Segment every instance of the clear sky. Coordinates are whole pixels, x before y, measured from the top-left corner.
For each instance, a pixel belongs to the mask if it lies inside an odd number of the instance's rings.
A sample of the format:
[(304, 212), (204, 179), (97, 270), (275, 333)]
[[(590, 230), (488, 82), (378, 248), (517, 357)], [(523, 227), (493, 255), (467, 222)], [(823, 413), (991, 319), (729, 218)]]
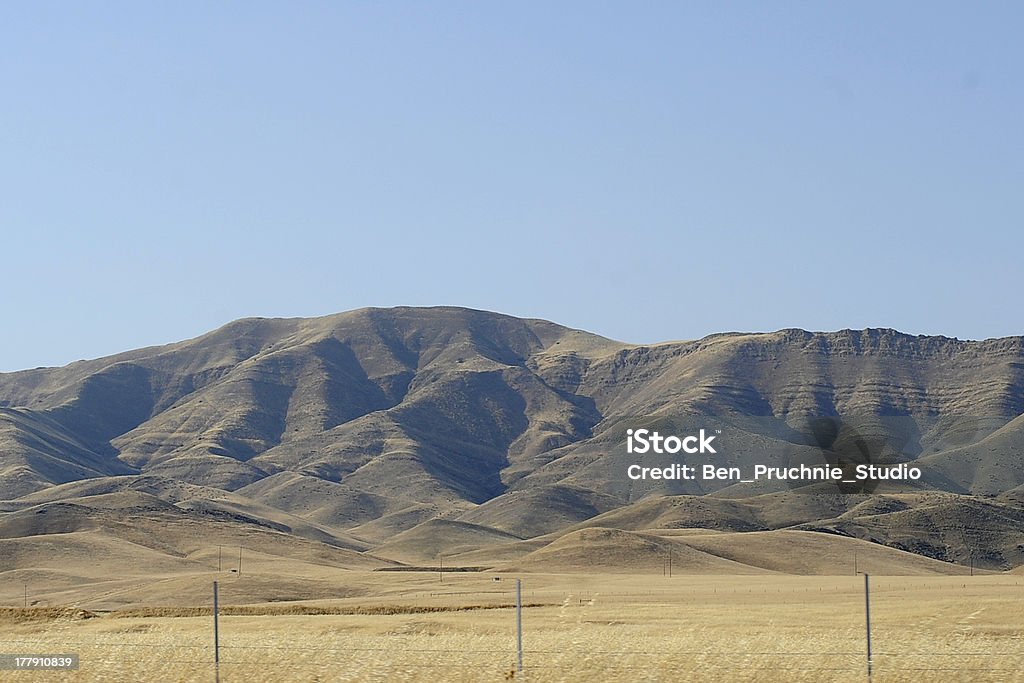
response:
[(0, 3), (0, 229), (3, 279), (0, 371), (55, 364), (194, 336), (242, 316), (315, 316), (366, 306), (453, 304), (543, 318), (635, 343), (690, 338), (720, 331), (883, 327), (966, 338), (1022, 334), (1021, 261), (1024, 244), (1024, 6), (1020, 3), (845, 2), (445, 2), (90, 2)]

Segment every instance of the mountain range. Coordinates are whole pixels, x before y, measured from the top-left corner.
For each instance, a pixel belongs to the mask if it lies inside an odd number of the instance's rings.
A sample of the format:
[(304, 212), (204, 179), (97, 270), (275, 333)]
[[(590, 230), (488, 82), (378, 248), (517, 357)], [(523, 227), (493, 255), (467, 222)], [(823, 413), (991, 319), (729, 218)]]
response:
[[(440, 553), (482, 565), (573, 567), (573, 538), (601, 531), (603, 542), (634, 544), (646, 533), (673, 544), (695, 530), (706, 530), (703, 555), (730, 562), (727, 537), (805, 532), (867, 542), (943, 562), (1007, 569), (1024, 563), (1024, 337), (972, 341), (905, 334), (889, 329), (716, 334), (697, 340), (634, 346), (544, 321), (452, 307), (365, 309), (312, 319), (243, 319), (191, 340), (50, 368), (0, 374), (0, 544), (97, 530), (158, 553), (160, 525), (222, 524), (309, 544), (359, 565), (431, 563)], [(878, 425), (901, 459), (915, 463), (927, 474), (913, 487), (846, 494), (834, 488), (660, 480), (637, 483), (623, 475), (629, 456), (619, 447), (627, 424), (726, 424), (722, 437), (730, 464), (785, 458), (812, 447), (782, 435), (777, 427), (820, 416)], [(0, 571), (20, 571), (47, 561), (39, 557), (0, 562)]]

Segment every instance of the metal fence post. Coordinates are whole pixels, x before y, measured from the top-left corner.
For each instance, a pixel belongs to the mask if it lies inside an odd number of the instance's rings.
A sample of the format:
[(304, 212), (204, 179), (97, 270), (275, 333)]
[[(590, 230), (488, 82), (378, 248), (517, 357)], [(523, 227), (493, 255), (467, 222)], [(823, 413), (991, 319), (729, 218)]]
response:
[(522, 629), (522, 611), (521, 588), (521, 579), (516, 579), (516, 611), (517, 633), (517, 672), (522, 673), (523, 669), (523, 652)]
[(218, 581), (213, 581), (213, 610), (214, 632), (215, 677), (215, 681), (219, 683), (220, 679), (219, 672), (219, 631), (218, 614), (219, 610), (218, 589)]
[(865, 602), (866, 626), (866, 643), (867, 665), (867, 673), (869, 681), (872, 679), (872, 652), (871, 635), (870, 604), (869, 576), (866, 572), (864, 576)]

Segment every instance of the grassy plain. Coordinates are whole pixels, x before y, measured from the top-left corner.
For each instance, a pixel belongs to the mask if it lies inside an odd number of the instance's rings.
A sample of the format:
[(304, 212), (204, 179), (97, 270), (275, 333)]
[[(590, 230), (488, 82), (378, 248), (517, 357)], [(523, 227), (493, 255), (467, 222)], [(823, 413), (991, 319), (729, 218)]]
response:
[[(515, 681), (864, 681), (866, 677), (863, 577), (850, 576), (698, 576), (523, 574), (524, 671)], [(413, 572), (351, 572), (355, 596), (327, 600), (242, 605), (229, 600), (220, 619), (221, 681), (502, 681), (512, 676), (515, 666), (514, 576), (470, 573), (444, 574)], [(1013, 573), (981, 576), (872, 576), (873, 681), (1024, 681), (1024, 577)], [(1, 681), (214, 681), (212, 616), (177, 606), (139, 608), (106, 613), (11, 609), (0, 612), (0, 653), (80, 653), (82, 666), (78, 672), (0, 672)], [(244, 577), (226, 580), (227, 595), (244, 596)]]

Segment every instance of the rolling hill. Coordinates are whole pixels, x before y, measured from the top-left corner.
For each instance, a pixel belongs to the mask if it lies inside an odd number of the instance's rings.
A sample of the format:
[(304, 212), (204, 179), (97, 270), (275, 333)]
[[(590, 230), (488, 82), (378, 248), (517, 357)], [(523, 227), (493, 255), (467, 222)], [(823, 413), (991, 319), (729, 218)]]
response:
[[(0, 375), (0, 539), (11, 551), (1, 573), (57, 566), (41, 541), (66, 543), (71, 554), (90, 538), (100, 546), (123, 543), (130, 564), (160, 552), (155, 567), (183, 569), (216, 538), (289, 548), (345, 566), (370, 568), (429, 561), (441, 553), (476, 563), (567, 570), (580, 560), (580, 544), (598, 532), (605, 561), (650, 569), (671, 545), (694, 571), (826, 571), (826, 559), (797, 566), (769, 555), (802, 552), (792, 539), (865, 542), (930, 558), (922, 564), (892, 559), (906, 571), (932, 571), (935, 560), (1004, 570), (1024, 563), (1024, 460), (1024, 337), (973, 341), (908, 335), (887, 329), (718, 334), (700, 340), (636, 346), (542, 321), (458, 308), (363, 309), (315, 319), (245, 319), (192, 340), (69, 364)], [(912, 462), (925, 473), (919, 482), (847, 492), (825, 484), (803, 487), (781, 482), (630, 480), (624, 470), (638, 458), (623, 449), (627, 429), (643, 424), (680, 432), (700, 427), (718, 435), (719, 464), (739, 467), (821, 461), (823, 453), (858, 452), (882, 462)], [(806, 551), (828, 555), (828, 543), (809, 544)], [(688, 529), (704, 530), (699, 541), (678, 535)], [(822, 419), (833, 429), (822, 442)]]

